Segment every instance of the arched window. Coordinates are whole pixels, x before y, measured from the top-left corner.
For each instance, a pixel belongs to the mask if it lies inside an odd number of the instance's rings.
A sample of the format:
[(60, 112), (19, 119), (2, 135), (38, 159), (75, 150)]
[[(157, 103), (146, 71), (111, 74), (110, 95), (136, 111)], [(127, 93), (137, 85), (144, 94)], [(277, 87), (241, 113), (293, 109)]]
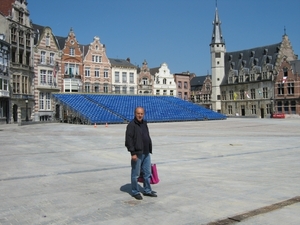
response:
[(166, 78), (163, 79), (163, 84), (166, 84)]

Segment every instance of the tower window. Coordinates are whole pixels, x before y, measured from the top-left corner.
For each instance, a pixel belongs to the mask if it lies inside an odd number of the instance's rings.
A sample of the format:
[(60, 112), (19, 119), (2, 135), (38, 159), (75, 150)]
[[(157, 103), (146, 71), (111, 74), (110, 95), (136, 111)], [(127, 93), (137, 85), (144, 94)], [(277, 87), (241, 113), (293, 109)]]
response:
[(216, 52), (215, 54), (215, 58), (220, 58), (221, 56), (220, 52)]

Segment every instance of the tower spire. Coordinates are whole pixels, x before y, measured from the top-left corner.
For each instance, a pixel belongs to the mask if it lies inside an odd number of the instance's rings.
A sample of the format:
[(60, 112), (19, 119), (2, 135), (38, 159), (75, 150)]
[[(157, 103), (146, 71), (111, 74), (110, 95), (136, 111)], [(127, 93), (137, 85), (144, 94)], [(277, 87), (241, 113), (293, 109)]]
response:
[(213, 32), (212, 37), (211, 44), (217, 44), (224, 43), (224, 42), (221, 30), (221, 22), (219, 18), (217, 6), (217, 0), (216, 2), (216, 6), (215, 17), (213, 23)]

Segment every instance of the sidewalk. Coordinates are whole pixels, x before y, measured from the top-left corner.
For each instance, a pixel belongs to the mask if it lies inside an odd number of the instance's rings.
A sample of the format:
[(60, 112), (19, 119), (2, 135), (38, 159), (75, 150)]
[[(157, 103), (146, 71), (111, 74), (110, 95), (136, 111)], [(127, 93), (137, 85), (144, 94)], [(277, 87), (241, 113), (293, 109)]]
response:
[[(206, 224), (213, 223), (296, 197), (300, 195), (300, 128), (300, 119), (249, 119), (232, 118), (222, 121), (211, 121), (164, 123), (150, 123), (149, 128), (153, 143), (152, 162), (156, 163), (161, 183), (152, 186), (159, 198), (144, 197), (142, 201), (136, 200), (130, 196), (130, 156), (124, 146), (126, 124), (92, 126), (63, 124), (40, 124), (23, 126), (11, 125), (0, 125), (0, 224), (56, 224), (97, 224), (126, 225), (139, 223), (148, 224)], [(246, 225), (263, 224), (275, 224), (296, 225), (300, 224), (300, 203), (295, 203), (276, 210), (250, 217), (238, 223)]]

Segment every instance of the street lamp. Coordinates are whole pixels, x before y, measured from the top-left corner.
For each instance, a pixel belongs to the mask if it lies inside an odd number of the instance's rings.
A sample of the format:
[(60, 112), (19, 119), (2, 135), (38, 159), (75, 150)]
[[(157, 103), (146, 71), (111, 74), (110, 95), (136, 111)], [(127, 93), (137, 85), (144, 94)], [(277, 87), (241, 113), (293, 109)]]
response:
[(26, 121), (28, 121), (28, 99), (25, 100), (26, 106)]
[(271, 117), (272, 119), (273, 115), (273, 98), (270, 99), (271, 105), (271, 110), (270, 108)]

